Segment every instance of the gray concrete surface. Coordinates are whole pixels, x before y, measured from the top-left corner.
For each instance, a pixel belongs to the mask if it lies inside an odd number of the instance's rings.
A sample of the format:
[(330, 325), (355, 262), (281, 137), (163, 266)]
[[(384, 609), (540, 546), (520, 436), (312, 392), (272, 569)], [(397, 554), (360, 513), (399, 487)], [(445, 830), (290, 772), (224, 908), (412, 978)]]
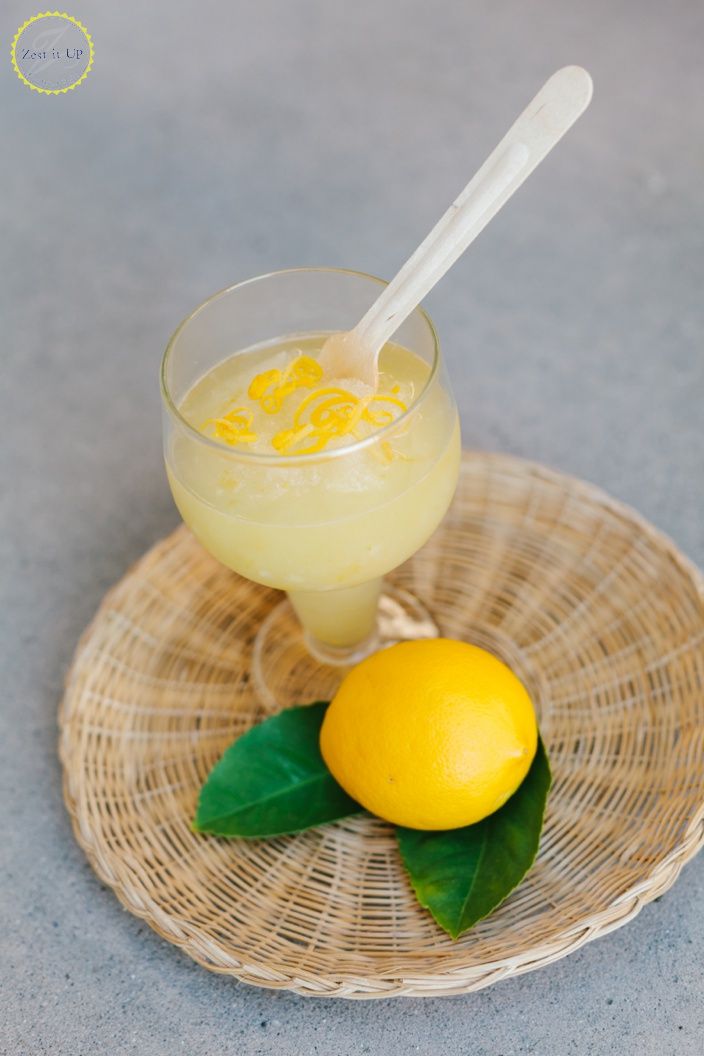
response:
[[(204, 0), (97, 5), (78, 0), (69, 7), (93, 33), (97, 60), (87, 82), (66, 97), (39, 97), (18, 82), (2, 50), (3, 365), (0, 418), (3, 439), (1, 640), (0, 1049), (1, 1054), (259, 1054), (590, 1054), (701, 1056), (704, 1024), (704, 858), (688, 865), (674, 888), (625, 928), (545, 970), (464, 998), (384, 1003), (319, 1002), (255, 989), (207, 974), (129, 915), (94, 877), (73, 839), (62, 803), (54, 714), (76, 639), (108, 586), (177, 520), (162, 473), (156, 371), (162, 347), (175, 322), (210, 292), (243, 277), (286, 265), (328, 263), (391, 274), (546, 76), (565, 62), (582, 62), (595, 75), (595, 102), (581, 123), (430, 298), (462, 406), (466, 444), (520, 453), (591, 479), (634, 505), (704, 564), (702, 501), (704, 126), (704, 6), (691, 2), (428, 0), (256, 0), (227, 4)], [(6, 42), (38, 5), (10, 0), (0, 14), (0, 37)]]

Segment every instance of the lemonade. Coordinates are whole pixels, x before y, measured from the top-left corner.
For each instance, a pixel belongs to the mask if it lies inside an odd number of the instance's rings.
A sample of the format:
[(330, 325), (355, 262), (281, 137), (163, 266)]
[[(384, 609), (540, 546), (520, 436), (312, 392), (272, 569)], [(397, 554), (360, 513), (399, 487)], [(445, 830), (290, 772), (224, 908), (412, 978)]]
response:
[(251, 580), (287, 591), (306, 629), (318, 640), (334, 647), (348, 647), (367, 638), (373, 629), (381, 577), (413, 554), (428, 538), (445, 513), (456, 487), (461, 444), (456, 410), (450, 392), (431, 377), (431, 365), (401, 345), (387, 344), (381, 352), (379, 384), (375, 393), (354, 379), (325, 379), (316, 361), (327, 334), (315, 333), (285, 338), (238, 352), (207, 370), (188, 390), (177, 407), (191, 429), (174, 429), (166, 446), (167, 470), (175, 501), (184, 519), (207, 550), (224, 564)]

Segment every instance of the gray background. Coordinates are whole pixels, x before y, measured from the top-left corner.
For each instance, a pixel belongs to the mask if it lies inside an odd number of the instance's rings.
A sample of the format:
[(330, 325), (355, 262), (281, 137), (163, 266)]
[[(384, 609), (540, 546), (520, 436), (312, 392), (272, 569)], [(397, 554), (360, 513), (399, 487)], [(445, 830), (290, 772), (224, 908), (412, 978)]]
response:
[[(520, 453), (588, 478), (637, 507), (704, 565), (702, 482), (703, 95), (704, 5), (693, 2), (470, 0), (448, 2), (152, 0), (138, 5), (71, 3), (95, 37), (95, 68), (77, 91), (56, 99), (29, 92), (2, 59), (3, 384), (0, 426), (3, 432), (2, 649), (0, 903), (0, 1051), (4, 1054), (211, 1053), (554, 1054), (702, 1054), (704, 857), (688, 866), (672, 890), (625, 928), (547, 969), (463, 998), (375, 1003), (322, 1002), (253, 989), (206, 973), (128, 914), (95, 878), (73, 840), (61, 797), (54, 714), (75, 642), (105, 591), (143, 551), (178, 522), (161, 469), (157, 364), (167, 336), (178, 320), (207, 294), (238, 279), (287, 265), (326, 263), (391, 275), (551, 71), (571, 61), (592, 71), (597, 90), (587, 115), (429, 299), (459, 395), (466, 444)], [(0, 36), (6, 42), (39, 5), (12, 1), (2, 9)]]

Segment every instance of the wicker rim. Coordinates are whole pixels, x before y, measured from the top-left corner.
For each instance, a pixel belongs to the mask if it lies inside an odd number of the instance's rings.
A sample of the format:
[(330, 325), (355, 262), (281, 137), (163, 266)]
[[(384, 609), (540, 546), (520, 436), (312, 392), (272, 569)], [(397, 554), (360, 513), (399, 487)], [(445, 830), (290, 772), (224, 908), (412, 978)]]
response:
[[(64, 696), (59, 709), (59, 754), (64, 768), (63, 793), (76, 839), (99, 878), (113, 888), (122, 905), (147, 922), (157, 933), (189, 954), (193, 959), (211, 971), (234, 976), (247, 983), (267, 988), (288, 989), (303, 995), (367, 999), (395, 996), (437, 996), (459, 994), (488, 986), (501, 979), (531, 971), (562, 958), (592, 940), (613, 931), (635, 917), (645, 905), (665, 892), (676, 880), (681, 869), (704, 846), (704, 800), (690, 820), (679, 843), (669, 855), (645, 871), (644, 878), (618, 896), (604, 909), (564, 929), (556, 938), (533, 946), (529, 957), (521, 954), (441, 973), (403, 974), (374, 979), (348, 978), (341, 973), (338, 979), (324, 981), (316, 974), (302, 971), (293, 976), (263, 962), (252, 963), (234, 956), (214, 940), (204, 938), (196, 928), (184, 922), (176, 925), (152, 899), (146, 900), (115, 876), (97, 848), (93, 833), (81, 824), (80, 801), (72, 780), (68, 729), (71, 718), (70, 702)], [(628, 520), (662, 548), (678, 568), (692, 581), (700, 601), (704, 601), (704, 576), (694, 564), (680, 552), (673, 541), (626, 504), (612, 498), (599, 487), (525, 459), (497, 454), (475, 453), (477, 457), (492, 465), (518, 464), (535, 477), (554, 484), (561, 482), (579, 487), (582, 494), (617, 515)], [(119, 583), (106, 593), (93, 619), (79, 640), (74, 661), (65, 678), (69, 686), (81, 648), (112, 601)], [(135, 562), (125, 575), (139, 566), (144, 557)]]

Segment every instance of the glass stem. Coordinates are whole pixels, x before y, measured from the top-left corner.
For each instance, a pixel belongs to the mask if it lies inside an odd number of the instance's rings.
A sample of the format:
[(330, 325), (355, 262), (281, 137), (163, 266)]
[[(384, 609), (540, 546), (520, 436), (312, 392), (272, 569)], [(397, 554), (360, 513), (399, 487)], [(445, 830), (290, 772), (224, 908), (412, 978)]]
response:
[(341, 664), (353, 662), (367, 652), (376, 632), (377, 609), (383, 580), (379, 578), (352, 587), (322, 591), (292, 591), (288, 595), (295, 611), (303, 626), (310, 651), (324, 662)]

